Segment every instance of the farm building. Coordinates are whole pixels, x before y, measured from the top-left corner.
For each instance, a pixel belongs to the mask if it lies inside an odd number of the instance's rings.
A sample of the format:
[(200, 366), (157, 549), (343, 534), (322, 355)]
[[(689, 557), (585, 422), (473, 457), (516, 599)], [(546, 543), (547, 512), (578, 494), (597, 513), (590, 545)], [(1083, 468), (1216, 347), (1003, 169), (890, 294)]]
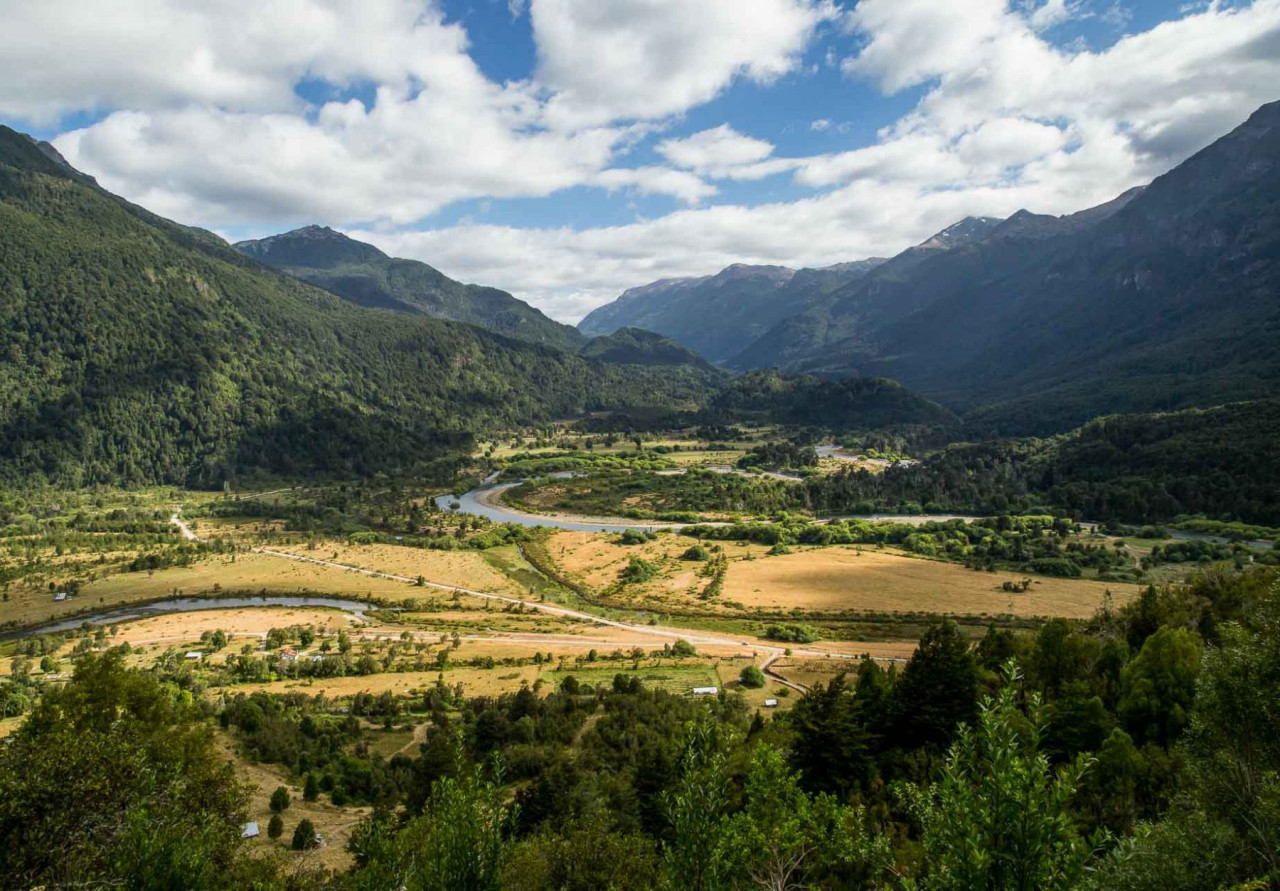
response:
[(691, 692), (693, 696), (713, 696), (719, 693), (718, 687), (712, 686), (705, 687), (694, 687)]
[(297, 660), (298, 652), (293, 648), (289, 646), (281, 647), (279, 654), (281, 659), (289, 661)]
[(199, 651), (190, 651), (185, 654), (184, 659), (192, 661), (197, 661), (203, 659), (203, 653)]
[(258, 837), (260, 833), (258, 823), (255, 821), (247, 822), (242, 829), (241, 837), (246, 839)]
[(775, 698), (770, 698), (765, 700), (763, 704), (765, 708), (776, 708), (778, 705), (778, 700)]

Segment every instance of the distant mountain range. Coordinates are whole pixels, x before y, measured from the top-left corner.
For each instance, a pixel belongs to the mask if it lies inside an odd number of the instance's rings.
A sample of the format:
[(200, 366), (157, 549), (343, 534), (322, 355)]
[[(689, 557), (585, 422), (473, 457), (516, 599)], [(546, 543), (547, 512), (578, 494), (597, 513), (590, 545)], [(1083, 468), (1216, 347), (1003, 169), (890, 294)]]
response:
[(1105, 412), (1173, 409), (1271, 395), (1280, 379), (1280, 102), (1261, 107), (1247, 122), (1150, 184), (1098, 207), (1059, 218), (1022, 211), (1007, 219), (969, 218), (889, 260), (836, 268), (815, 287), (804, 285), (801, 275), (778, 267), (732, 267), (713, 277), (661, 282), (630, 290), (582, 320), (581, 330), (598, 335), (621, 325), (646, 326), (699, 350), (724, 366), (740, 370), (771, 367), (828, 375), (871, 374), (892, 378), (962, 414), (975, 429), (990, 433), (1034, 433), (1066, 430)]
[(882, 261), (871, 259), (824, 268), (796, 270), (778, 266), (733, 265), (712, 276), (661, 280), (626, 291), (617, 300), (591, 312), (579, 324), (579, 330), (588, 335), (606, 335), (625, 327), (645, 329), (674, 338), (714, 362), (724, 363), (783, 319), (804, 310), (816, 299), (863, 276)]
[(587, 340), (576, 328), (553, 321), (532, 306), (499, 289), (457, 282), (423, 262), (389, 257), (379, 249), (325, 227), (313, 225), (266, 238), (238, 242), (233, 246), (240, 252), (362, 306), (468, 323), (531, 342), (576, 352)]

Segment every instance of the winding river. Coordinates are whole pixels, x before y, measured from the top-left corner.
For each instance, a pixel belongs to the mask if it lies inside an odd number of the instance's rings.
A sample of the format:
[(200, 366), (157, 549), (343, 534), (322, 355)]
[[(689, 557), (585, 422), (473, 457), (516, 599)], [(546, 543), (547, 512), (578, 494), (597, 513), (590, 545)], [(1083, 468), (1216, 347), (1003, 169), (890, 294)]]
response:
[(81, 614), (41, 625), (0, 633), (0, 640), (79, 629), (85, 623), (96, 625), (112, 624), (160, 615), (203, 610), (272, 607), (304, 607), (337, 609), (350, 613), (362, 619), (366, 618), (366, 611), (375, 607), (365, 602), (339, 598), (279, 595), (281, 596), (181, 597)]
[[(505, 504), (500, 497), (502, 493), (520, 484), (524, 480), (518, 482), (482, 485), (459, 496), (449, 495), (438, 496), (435, 501), (440, 510), (449, 511), (456, 502), (458, 512), (482, 516), (494, 522), (530, 526), (545, 526), (570, 531), (595, 532), (622, 532), (629, 529), (648, 530), (678, 530), (687, 525), (726, 525), (722, 523), (684, 524), (634, 520), (610, 517), (583, 517), (579, 519), (567, 519), (560, 516), (531, 514)], [(928, 522), (943, 522), (956, 519), (971, 521), (975, 516), (952, 514), (912, 514), (906, 515), (872, 514), (855, 516), (851, 515), (825, 519), (855, 519), (867, 521), (890, 521), (917, 525)]]

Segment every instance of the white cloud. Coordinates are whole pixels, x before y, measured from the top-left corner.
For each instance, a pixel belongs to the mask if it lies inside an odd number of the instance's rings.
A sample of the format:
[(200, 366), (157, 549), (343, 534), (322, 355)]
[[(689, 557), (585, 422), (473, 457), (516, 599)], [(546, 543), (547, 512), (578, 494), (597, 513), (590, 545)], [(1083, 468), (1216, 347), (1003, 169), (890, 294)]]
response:
[[(218, 0), (181, 5), (163, 0), (44, 0), (7, 4), (0, 50), (0, 115), (41, 122), (78, 109), (117, 109), (100, 121), (54, 140), (71, 161), (130, 199), (194, 225), (267, 231), (303, 221), (343, 225), (394, 254), (421, 258), (455, 277), (502, 286), (564, 318), (574, 318), (626, 288), (662, 276), (710, 273), (733, 261), (817, 265), (894, 252), (969, 214), (1004, 215), (1021, 208), (1061, 214), (1103, 201), (1168, 169), (1272, 99), (1280, 79), (1280, 0), (1203, 7), (1097, 52), (1048, 43), (1045, 30), (1079, 11), (1070, 0), (1007, 5), (1005, 0), (862, 0), (846, 17), (849, 42), (841, 70), (888, 93), (921, 86), (919, 103), (868, 145), (811, 157), (778, 157), (771, 142), (723, 125), (656, 145), (667, 165), (618, 166), (628, 149), (741, 79), (763, 84), (798, 70), (802, 53), (834, 6), (808, 0), (617, 0), (532, 0), (529, 8), (540, 67), (530, 80), (500, 84), (488, 80), (467, 53), (469, 36), (425, 0)], [(539, 196), (582, 184), (612, 191), (671, 195), (688, 206), (658, 219), (592, 230), (463, 225), (421, 232), (407, 227), (458, 199)], [(699, 206), (729, 182), (787, 173), (817, 194), (787, 203)], [(293, 89), (305, 77), (344, 87), (378, 86), (370, 108), (355, 100), (308, 107)], [(832, 117), (843, 120), (858, 114), (833, 95)]]
[(644, 194), (665, 194), (673, 196), (687, 204), (695, 204), (717, 193), (717, 189), (693, 173), (659, 166), (646, 166), (638, 168), (615, 168), (603, 171), (593, 179), (593, 183), (612, 191), (621, 188), (630, 188)]
[(739, 77), (765, 84), (796, 69), (803, 49), (819, 24), (837, 13), (829, 0), (615, 0), (532, 0), (530, 11), (539, 58), (537, 81), (555, 93), (549, 103), (547, 118), (553, 126), (572, 127), (623, 119), (649, 119), (678, 114), (712, 99)]
[(815, 132), (822, 132), (828, 130), (831, 126), (831, 121), (828, 119), (816, 119), (810, 123), (810, 129)]

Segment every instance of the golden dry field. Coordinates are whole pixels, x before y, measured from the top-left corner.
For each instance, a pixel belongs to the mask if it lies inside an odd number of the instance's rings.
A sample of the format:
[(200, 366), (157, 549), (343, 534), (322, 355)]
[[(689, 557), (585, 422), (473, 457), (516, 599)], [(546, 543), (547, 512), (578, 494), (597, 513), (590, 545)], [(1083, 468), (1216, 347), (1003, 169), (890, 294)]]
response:
[(956, 564), (872, 549), (844, 547), (818, 548), (748, 561), (731, 561), (722, 596), (750, 607), (828, 611), (855, 610), (869, 612), (924, 612), (955, 615), (1086, 618), (1098, 610), (1108, 590), (1117, 606), (1137, 596), (1138, 585), (1036, 576), (1029, 592), (1019, 594), (1002, 591), (999, 584), (1013, 574), (978, 572)]
[(678, 556), (695, 543), (692, 539), (668, 533), (642, 545), (622, 546), (609, 534), (560, 532), (547, 541), (547, 551), (560, 568), (598, 592), (613, 586), (632, 555), (662, 566), (660, 575), (647, 583), (623, 586), (612, 600), (641, 608), (694, 608), (710, 612), (723, 611), (728, 603), (748, 610), (883, 613), (928, 613), (976, 616), (1056, 617), (1083, 618), (1094, 614), (1109, 590), (1117, 606), (1137, 596), (1138, 585), (1036, 576), (1028, 593), (1011, 593), (1001, 590), (1002, 581), (1016, 580), (1019, 574), (977, 572), (956, 564), (913, 556), (898, 551), (867, 546), (796, 547), (791, 554), (768, 556), (768, 546), (728, 542), (720, 544), (728, 564), (720, 597), (703, 602), (696, 596), (708, 585), (705, 562), (680, 560)]

